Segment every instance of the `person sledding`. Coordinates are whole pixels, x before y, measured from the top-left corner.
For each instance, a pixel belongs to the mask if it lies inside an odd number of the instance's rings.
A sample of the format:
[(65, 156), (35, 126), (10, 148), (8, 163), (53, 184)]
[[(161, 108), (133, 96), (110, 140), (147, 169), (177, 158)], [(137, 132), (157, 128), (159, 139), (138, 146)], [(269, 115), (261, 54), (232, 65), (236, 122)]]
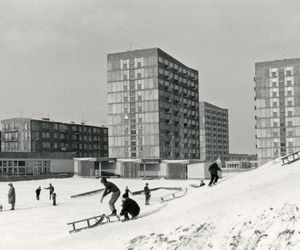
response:
[(209, 186), (210, 186), (217, 183), (218, 179), (219, 179), (218, 172), (218, 171), (222, 171), (223, 170), (219, 167), (218, 163), (220, 162), (220, 158), (217, 159), (217, 160), (210, 165), (208, 170), (209, 170), (211, 177), (211, 179), (208, 185)]
[(136, 201), (135, 201), (124, 194), (123, 197), (122, 202), (123, 200), (122, 209), (120, 215), (123, 216), (124, 216), (124, 221), (130, 220), (128, 215), (130, 215), (132, 220), (133, 219), (137, 216), (138, 216), (139, 212), (140, 212), (140, 208)]
[(105, 187), (104, 193), (103, 194), (101, 198), (101, 204), (103, 201), (104, 197), (110, 193), (112, 193), (111, 197), (109, 201), (109, 206), (112, 212), (110, 215), (111, 216), (115, 216), (117, 215), (117, 211), (115, 208), (115, 203), (119, 197), (120, 195), (120, 191), (119, 189), (114, 183), (110, 182), (107, 181), (105, 177), (101, 178), (101, 182)]

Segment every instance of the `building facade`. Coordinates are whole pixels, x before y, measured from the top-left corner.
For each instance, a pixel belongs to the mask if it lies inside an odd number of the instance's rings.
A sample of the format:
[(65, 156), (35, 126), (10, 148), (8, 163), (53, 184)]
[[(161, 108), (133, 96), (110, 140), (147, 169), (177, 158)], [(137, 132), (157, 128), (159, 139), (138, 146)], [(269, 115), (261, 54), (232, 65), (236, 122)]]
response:
[(158, 48), (153, 48), (110, 54), (108, 56), (108, 100), (109, 130), (109, 149), (110, 157), (114, 157), (127, 159), (131, 158), (148, 159), (199, 159), (200, 155), (199, 140), (199, 106), (198, 83), (198, 72), (195, 70), (186, 66), (163, 51)]
[(255, 97), (256, 143), (258, 162), (259, 166), (273, 159), (292, 152), (300, 151), (300, 63), (300, 58), (295, 59), (289, 59), (265, 62), (259, 62), (255, 64)]
[(200, 160), (205, 161), (215, 161), (219, 156), (222, 161), (227, 160), (229, 155), (229, 130), (228, 113), (228, 109), (224, 109), (211, 104), (206, 102), (200, 102), (199, 107), (200, 117), (199, 115), (200, 125)]
[(74, 170), (74, 166), (73, 159), (74, 155), (71, 153), (53, 153), (19, 152), (0, 152), (0, 176), (14, 176), (37, 175), (41, 175), (60, 174), (64, 173), (73, 174)]
[(1, 120), (2, 136), (2, 151), (5, 152), (75, 152), (74, 157), (108, 157), (108, 129), (104, 127), (91, 126), (83, 124), (66, 123), (51, 121), (48, 119), (42, 119), (42, 120), (26, 118), (13, 118), (11, 119)]

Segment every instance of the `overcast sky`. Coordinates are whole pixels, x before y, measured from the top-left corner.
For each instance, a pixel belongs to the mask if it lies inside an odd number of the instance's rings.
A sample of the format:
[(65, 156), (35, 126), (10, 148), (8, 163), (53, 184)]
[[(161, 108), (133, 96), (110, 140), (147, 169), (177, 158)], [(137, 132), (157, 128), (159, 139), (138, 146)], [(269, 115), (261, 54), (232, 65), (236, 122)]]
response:
[(54, 120), (70, 122), (78, 122), (85, 121), (90, 124), (107, 125), (107, 111), (106, 94), (107, 76), (106, 57), (108, 53), (127, 51), (130, 47), (134, 49), (158, 47), (190, 67), (199, 70), (200, 80), (200, 101), (205, 101), (229, 110), (230, 146), (230, 153), (255, 153), (254, 106), (254, 62), (299, 57), (300, 33), (300, 1), (254, 0), (248, 1), (236, 0), (232, 1), (202, 0), (151, 1), (133, 0), (108, 1), (91, 0), (0, 0), (0, 119), (15, 117), (49, 117)]

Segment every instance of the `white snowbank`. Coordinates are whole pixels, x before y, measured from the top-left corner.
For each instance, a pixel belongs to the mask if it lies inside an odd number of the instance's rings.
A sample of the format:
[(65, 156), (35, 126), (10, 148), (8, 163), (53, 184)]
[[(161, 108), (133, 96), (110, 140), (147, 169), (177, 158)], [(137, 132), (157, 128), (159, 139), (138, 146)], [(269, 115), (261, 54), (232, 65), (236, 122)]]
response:
[[(124, 223), (120, 222), (104, 225), (77, 233), (69, 234), (71, 227), (66, 225), (69, 222), (109, 212), (108, 203), (109, 197), (105, 198), (103, 204), (99, 204), (102, 193), (71, 199), (71, 195), (103, 188), (99, 180), (94, 179), (76, 178), (15, 182), (17, 201), (15, 211), (3, 211), (0, 215), (0, 248), (9, 250), (20, 249), (36, 250), (45, 249), (53, 250), (58, 249), (86, 249), (203, 249), (300, 249), (300, 237), (299, 219), (300, 161), (283, 167), (279, 162), (275, 163), (271, 162), (255, 170), (228, 177), (213, 187), (192, 188), (188, 185), (198, 181), (192, 180), (164, 180), (110, 179), (123, 190), (128, 186), (132, 192), (143, 189), (145, 182), (149, 183), (150, 188), (162, 186), (177, 187), (188, 187), (188, 192), (184, 197), (169, 202), (161, 211), (146, 217)], [(169, 190), (152, 191), (151, 204), (148, 208), (144, 204), (144, 195), (138, 195), (133, 197), (141, 206), (142, 211), (146, 211), (158, 206), (161, 196), (173, 192)], [(50, 182), (55, 186), (58, 206), (54, 207), (48, 199), (48, 190), (42, 190), (40, 202), (35, 200), (35, 190), (38, 186), (47, 187)], [(8, 183), (0, 183), (0, 201), (5, 209), (9, 209), (7, 202)], [(119, 209), (121, 202), (120, 198), (117, 205)]]

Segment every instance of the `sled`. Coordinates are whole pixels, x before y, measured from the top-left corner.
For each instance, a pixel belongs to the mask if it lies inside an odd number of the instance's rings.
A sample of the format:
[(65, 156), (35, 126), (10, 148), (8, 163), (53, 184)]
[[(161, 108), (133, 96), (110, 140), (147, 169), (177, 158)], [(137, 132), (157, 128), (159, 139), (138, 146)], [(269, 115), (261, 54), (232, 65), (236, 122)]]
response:
[(99, 189), (86, 192), (77, 194), (76, 195), (72, 195), (71, 198), (75, 198), (83, 196), (92, 195), (90, 194), (95, 194), (104, 190), (103, 188), (101, 189)]
[(183, 189), (180, 191), (169, 194), (162, 197), (161, 196), (161, 201), (164, 202), (172, 200), (183, 197), (187, 192), (187, 188)]
[[(102, 214), (102, 215), (92, 217), (80, 220), (67, 223), (67, 225), (72, 225), (72, 230), (69, 231), (69, 233), (77, 232), (82, 230), (92, 228), (97, 226), (100, 225), (113, 222), (120, 221), (120, 217), (116, 215), (111, 216), (111, 215)], [(115, 220), (112, 218), (116, 218)]]
[(200, 184), (190, 184), (191, 187), (195, 188), (199, 188), (205, 186), (205, 185), (200, 186)]
[(290, 154), (286, 155), (282, 157), (281, 156), (282, 164), (283, 165), (289, 164), (295, 161), (299, 160), (300, 156), (299, 155), (300, 151), (296, 151), (298, 152), (294, 152)]

